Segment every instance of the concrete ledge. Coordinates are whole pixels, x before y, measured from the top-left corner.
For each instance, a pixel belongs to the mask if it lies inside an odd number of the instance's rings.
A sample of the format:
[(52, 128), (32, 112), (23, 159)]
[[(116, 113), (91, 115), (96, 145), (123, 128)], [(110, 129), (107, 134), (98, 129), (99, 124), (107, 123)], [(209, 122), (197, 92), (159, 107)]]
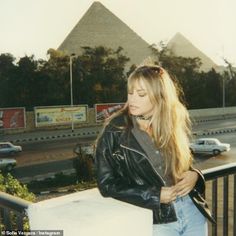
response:
[(54, 198), (36, 203), (30, 205), (27, 211), (29, 217), (30, 229), (35, 230), (41, 229), (46, 230), (63, 230), (65, 236), (77, 235), (86, 236), (133, 236), (152, 236), (152, 211), (129, 204), (110, 198), (103, 198), (100, 194), (97, 188), (70, 194), (60, 197)]

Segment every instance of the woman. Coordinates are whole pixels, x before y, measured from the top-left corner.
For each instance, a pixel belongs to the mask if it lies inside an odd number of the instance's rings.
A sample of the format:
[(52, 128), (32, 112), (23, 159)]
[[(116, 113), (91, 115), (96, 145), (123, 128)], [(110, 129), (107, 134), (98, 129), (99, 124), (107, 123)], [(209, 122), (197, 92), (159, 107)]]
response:
[(206, 218), (214, 222), (211, 216), (207, 205), (201, 196), (204, 192), (205, 188), (205, 181), (200, 171), (192, 168), (192, 159), (189, 147), (189, 136), (190, 132), (189, 127), (190, 122), (188, 113), (183, 104), (179, 101), (177, 88), (166, 71), (160, 67), (154, 65), (150, 66), (140, 66), (128, 77), (128, 99), (126, 104), (122, 110), (110, 119), (97, 143), (95, 158), (96, 164), (98, 186), (101, 193), (104, 197), (110, 197), (142, 207), (153, 210), (153, 235), (164, 236), (203, 236), (207, 235), (207, 225)]

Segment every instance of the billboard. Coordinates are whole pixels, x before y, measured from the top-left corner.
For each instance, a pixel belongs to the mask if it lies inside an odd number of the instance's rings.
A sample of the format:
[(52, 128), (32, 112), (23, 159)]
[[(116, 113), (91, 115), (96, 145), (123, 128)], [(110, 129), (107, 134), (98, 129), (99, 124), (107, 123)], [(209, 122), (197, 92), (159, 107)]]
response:
[(26, 123), (25, 112), (25, 108), (19, 107), (15, 108), (0, 108), (0, 129), (10, 129), (21, 128), (25, 128)]
[(73, 123), (77, 124), (75, 123), (87, 122), (87, 116), (88, 106), (86, 105), (79, 105), (77, 106), (66, 106), (40, 107), (36, 107), (34, 108), (35, 116), (35, 123), (36, 127), (48, 126), (55, 125), (69, 124), (73, 122)]
[(101, 122), (105, 120), (105, 119), (109, 117), (115, 112), (121, 109), (125, 104), (126, 103), (105, 103), (101, 104), (95, 104), (95, 110), (96, 122)]

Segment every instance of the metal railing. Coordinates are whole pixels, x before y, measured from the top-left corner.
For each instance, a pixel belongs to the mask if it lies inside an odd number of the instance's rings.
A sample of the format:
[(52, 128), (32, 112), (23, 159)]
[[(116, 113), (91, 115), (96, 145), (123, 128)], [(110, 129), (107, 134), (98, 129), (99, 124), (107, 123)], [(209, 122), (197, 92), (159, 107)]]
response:
[[(210, 228), (209, 235), (216, 236), (220, 235), (225, 236), (231, 235), (236, 236), (236, 163), (232, 163), (224, 165), (218, 167), (207, 169), (202, 171), (205, 177), (207, 186), (206, 193), (206, 197), (211, 206), (212, 213), (218, 224), (208, 227)], [(4, 193), (0, 193), (0, 224), (3, 224), (5, 229), (12, 230), (14, 223), (18, 229), (23, 229), (23, 219), (24, 219), (26, 210), (31, 202), (26, 201), (17, 197)], [(11, 215), (13, 211), (16, 215), (15, 223), (11, 222), (12, 218)], [(219, 194), (222, 191), (222, 203), (221, 205)], [(233, 226), (229, 227), (229, 224)]]
[(206, 198), (210, 200), (212, 213), (217, 223), (216, 225), (212, 224), (211, 228), (211, 232), (210, 232), (212, 236), (216, 236), (220, 235), (225, 236), (231, 235), (236, 236), (236, 163), (231, 163), (208, 169), (202, 171), (207, 182), (207, 188), (209, 185), (210, 189), (206, 189)]
[[(22, 199), (3, 192), (0, 192), (0, 229), (3, 230), (4, 229), (11, 230), (23, 230), (23, 221), (25, 217), (25, 212), (31, 202)], [(3, 229), (2, 229), (1, 225), (2, 226), (3, 224)]]

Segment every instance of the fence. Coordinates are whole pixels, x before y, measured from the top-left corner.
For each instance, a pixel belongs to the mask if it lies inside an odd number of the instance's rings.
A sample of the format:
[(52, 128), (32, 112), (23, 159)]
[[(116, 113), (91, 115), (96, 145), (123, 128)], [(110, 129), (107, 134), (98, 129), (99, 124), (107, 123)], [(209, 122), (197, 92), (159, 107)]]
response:
[[(227, 236), (229, 235), (236, 236), (236, 163), (230, 163), (218, 167), (202, 170), (206, 180), (206, 196), (205, 196), (209, 203), (213, 215), (217, 221), (217, 225), (209, 225), (209, 235), (216, 236), (218, 235)], [(25, 212), (31, 202), (29, 202), (5, 193), (0, 193), (0, 224), (4, 226), (4, 228), (9, 230), (14, 229), (14, 224), (17, 229), (23, 229), (23, 220), (25, 216)], [(12, 212), (14, 212), (16, 217), (14, 218), (15, 222), (12, 222)]]

